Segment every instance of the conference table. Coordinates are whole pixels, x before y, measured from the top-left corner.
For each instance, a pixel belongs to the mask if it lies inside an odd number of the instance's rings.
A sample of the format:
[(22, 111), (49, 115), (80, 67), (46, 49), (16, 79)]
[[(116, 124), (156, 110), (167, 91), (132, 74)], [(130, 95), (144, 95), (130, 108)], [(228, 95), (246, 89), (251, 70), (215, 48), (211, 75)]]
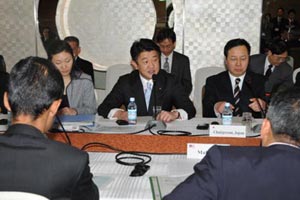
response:
[[(187, 145), (191, 143), (208, 144), (225, 144), (235, 146), (259, 146), (261, 142), (258, 133), (251, 133), (245, 138), (221, 137), (210, 137), (207, 130), (197, 130), (197, 124), (210, 123), (219, 119), (200, 118), (196, 118), (186, 121), (177, 120), (167, 124), (167, 130), (172, 130), (171, 135), (154, 135), (148, 131), (137, 134), (132, 134), (144, 129), (145, 125), (150, 118), (144, 117), (138, 118), (138, 124), (131, 126), (120, 126), (116, 124), (114, 120), (110, 120), (97, 117), (94, 127), (86, 127), (79, 132), (67, 132), (71, 145), (80, 149), (85, 145), (89, 143), (94, 143), (84, 150), (89, 152), (91, 172), (94, 174), (94, 181), (98, 186), (101, 200), (118, 199), (159, 199), (164, 195), (171, 191), (177, 184), (193, 173), (193, 167), (200, 159), (191, 159), (187, 158)], [(137, 177), (131, 177), (129, 176), (134, 167), (132, 166), (127, 166), (116, 163), (115, 156), (118, 152), (118, 150), (144, 152), (151, 156), (150, 168), (143, 176)], [(48, 133), (48, 138), (62, 142), (67, 143), (68, 139), (64, 133)], [(180, 131), (190, 132), (190, 135), (184, 136), (175, 136)], [(153, 186), (159, 181), (160, 186), (159, 191)], [(241, 119), (235, 118), (234, 123), (239, 124)], [(106, 148), (103, 144), (113, 147), (114, 149)], [(253, 123), (262, 123), (258, 120)]]

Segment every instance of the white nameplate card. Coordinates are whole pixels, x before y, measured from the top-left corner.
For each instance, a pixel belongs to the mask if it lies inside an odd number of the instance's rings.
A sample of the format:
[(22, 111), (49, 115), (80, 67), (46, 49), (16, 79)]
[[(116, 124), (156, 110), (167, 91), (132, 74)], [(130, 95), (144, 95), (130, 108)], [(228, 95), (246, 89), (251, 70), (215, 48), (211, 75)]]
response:
[(209, 130), (209, 136), (218, 137), (232, 137), (245, 138), (246, 136), (246, 126), (236, 125), (210, 125)]
[[(216, 144), (210, 144), (194, 143), (188, 143), (187, 146), (187, 158), (190, 159), (198, 159), (202, 160), (206, 154), (209, 149)], [(225, 146), (229, 146), (229, 144), (217, 144), (218, 145)]]

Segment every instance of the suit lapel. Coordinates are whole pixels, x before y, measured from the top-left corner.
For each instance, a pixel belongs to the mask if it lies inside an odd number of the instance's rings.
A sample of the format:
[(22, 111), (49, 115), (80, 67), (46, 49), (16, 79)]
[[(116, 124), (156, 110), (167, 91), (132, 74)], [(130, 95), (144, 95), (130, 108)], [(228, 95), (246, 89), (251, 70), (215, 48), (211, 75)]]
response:
[(172, 74), (178, 74), (179, 72), (178, 73), (179, 66), (178, 68), (178, 63), (177, 59), (178, 59), (177, 55), (175, 51), (173, 51), (173, 57), (171, 71)]
[(132, 79), (131, 86), (131, 92), (136, 98), (136, 103), (138, 106), (138, 113), (146, 113), (148, 112), (146, 107), (146, 103), (144, 93), (144, 91), (141, 79), (140, 78), (138, 70), (137, 73), (135, 73)]
[(224, 75), (223, 84), (222, 84), (224, 87), (224, 91), (226, 94), (230, 94), (230, 101), (233, 102), (233, 86), (231, 84), (230, 75), (229, 77), (229, 72), (227, 71)]

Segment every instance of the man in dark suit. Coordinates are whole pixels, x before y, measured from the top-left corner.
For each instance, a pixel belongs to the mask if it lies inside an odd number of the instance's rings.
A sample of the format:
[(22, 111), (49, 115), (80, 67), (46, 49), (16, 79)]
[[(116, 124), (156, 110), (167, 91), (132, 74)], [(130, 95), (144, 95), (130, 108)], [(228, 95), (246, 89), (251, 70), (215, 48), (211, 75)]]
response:
[(65, 144), (47, 139), (45, 134), (51, 126), (62, 98), (64, 87), (63, 80), (59, 72), (51, 62), (45, 59), (36, 57), (29, 57), (18, 62), (11, 70), (8, 91), (4, 97), (4, 103), (8, 110), (12, 112), (12, 124), (5, 133), (0, 135), (0, 180), (0, 191), (17, 191), (35, 193), (46, 197), (52, 200), (59, 199), (86, 200), (99, 200), (98, 190), (92, 179), (89, 166), (89, 157), (87, 153)]
[(176, 46), (176, 36), (175, 32), (171, 29), (167, 28), (163, 28), (165, 29), (160, 30), (157, 35), (156, 37), (156, 41), (159, 46), (162, 53), (161, 56), (161, 68), (168, 72), (175, 75), (177, 81), (179, 81), (183, 86), (186, 92), (190, 94), (193, 86), (192, 83), (189, 58), (186, 56), (175, 51), (174, 50)]
[(280, 6), (277, 10), (277, 16), (271, 19), (271, 23), (273, 24), (272, 35), (272, 37), (274, 40), (281, 39), (281, 37), (285, 29), (285, 27), (288, 23), (288, 21), (284, 16), (284, 9), (281, 7)]
[(189, 177), (164, 198), (164, 200), (180, 200), (184, 199), (195, 200), (255, 200), (264, 200), (268, 199), (277, 200), (293, 200), (299, 198), (300, 192), (298, 184), (300, 180), (300, 175), (299, 171), (300, 165), (300, 151), (299, 147), (300, 143), (300, 127), (299, 123), (300, 119), (300, 90), (293, 88), (275, 95), (271, 100), (267, 115), (262, 124), (261, 132), (262, 144), (263, 147), (250, 147), (216, 146), (211, 148), (201, 162), (194, 166), (195, 173)]
[(9, 78), (9, 74), (6, 72), (0, 71), (0, 113), (5, 113), (6, 115), (7, 111), (4, 105), (3, 100), (4, 94), (7, 90), (7, 87)]
[[(157, 105), (162, 106), (162, 111), (156, 118), (165, 122), (169, 122), (179, 118), (180, 119), (189, 119), (195, 116), (195, 109), (191, 101), (181, 85), (176, 81), (174, 76), (160, 69), (160, 49), (152, 40), (146, 39), (140, 39), (139, 41), (135, 41), (132, 46), (130, 51), (132, 59), (132, 63), (136, 70), (130, 73), (120, 77), (118, 81), (109, 94), (98, 108), (98, 114), (104, 117), (127, 120), (127, 112), (120, 108), (123, 104), (127, 110), (130, 97), (135, 97), (137, 108), (137, 116), (152, 116), (153, 112), (154, 98), (154, 89), (156, 93), (156, 99)], [(154, 85), (153, 75), (156, 75), (156, 80)], [(149, 94), (148, 99), (146, 94)]]
[(243, 39), (233, 39), (226, 44), (224, 50), (225, 60), (227, 71), (225, 71), (207, 78), (205, 86), (205, 91), (203, 101), (203, 117), (216, 117), (220, 116), (224, 109), (225, 103), (227, 102), (231, 103), (231, 107), (234, 111), (234, 116), (241, 116), (243, 112), (252, 112), (253, 117), (262, 117), (266, 104), (264, 100), (264, 77), (249, 71), (247, 71), (249, 60), (250, 49), (251, 50), (249, 43)]
[(81, 51), (80, 43), (78, 38), (74, 36), (69, 36), (64, 39), (71, 47), (74, 55), (75, 61), (75, 66), (79, 68), (82, 71), (87, 74), (91, 76), (93, 82), (95, 85), (94, 76), (94, 72), (92, 63), (79, 57), (79, 55)]
[(293, 86), (292, 73), (293, 75), (293, 68), (285, 61), (288, 56), (287, 46), (284, 41), (279, 40), (272, 42), (267, 55), (263, 54), (257, 54), (250, 57), (249, 69), (254, 72), (266, 76), (265, 88), (265, 92), (271, 96), (271, 95), (277, 91), (283, 90)]

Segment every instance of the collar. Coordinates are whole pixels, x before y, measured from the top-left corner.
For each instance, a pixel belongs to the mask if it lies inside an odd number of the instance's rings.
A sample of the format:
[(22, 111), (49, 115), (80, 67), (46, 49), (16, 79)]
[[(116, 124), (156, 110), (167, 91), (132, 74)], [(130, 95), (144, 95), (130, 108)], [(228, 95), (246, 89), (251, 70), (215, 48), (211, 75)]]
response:
[(245, 72), (242, 76), (237, 77), (235, 76), (234, 76), (228, 71), (228, 72), (230, 79), (233, 91), (234, 93), (235, 80), (238, 78), (240, 78), (240, 82), (239, 85), (241, 91), (242, 89), (243, 82), (246, 74)]
[(274, 142), (270, 144), (269, 143), (268, 147), (276, 145), (282, 145), (289, 146), (295, 148), (300, 149), (299, 146), (294, 145), (292, 144), (280, 142)]
[(172, 66), (173, 57), (174, 51), (172, 51), (170, 55), (169, 53), (169, 56), (165, 56), (162, 52), (161, 55), (161, 65), (162, 67), (165, 62), (165, 59), (168, 58), (168, 62), (170, 67)]
[(139, 74), (143, 87), (144, 91), (147, 87), (147, 82), (150, 82), (153, 86), (153, 80), (152, 79), (148, 80), (144, 78), (141, 74)]
[[(269, 60), (269, 56), (266, 56), (266, 58), (264, 68), (264, 75), (268, 69), (269, 65), (271, 65), (270, 61)], [(274, 68), (274, 64), (271, 69), (273, 73)]]
[(42, 133), (36, 128), (30, 125), (24, 124), (15, 124), (11, 126), (10, 126), (6, 132), (4, 134), (0, 135), (0, 144), (1, 144), (15, 148), (39, 148), (41, 149), (46, 148), (46, 145), (49, 141), (46, 136), (46, 135)]
[(33, 126), (25, 124), (14, 124), (10, 126), (9, 127), (5, 133), (3, 134), (6, 135), (6, 134), (9, 135), (13, 134), (22, 135), (26, 135), (36, 137), (43, 138), (47, 138), (47, 136), (40, 131), (40, 130)]

